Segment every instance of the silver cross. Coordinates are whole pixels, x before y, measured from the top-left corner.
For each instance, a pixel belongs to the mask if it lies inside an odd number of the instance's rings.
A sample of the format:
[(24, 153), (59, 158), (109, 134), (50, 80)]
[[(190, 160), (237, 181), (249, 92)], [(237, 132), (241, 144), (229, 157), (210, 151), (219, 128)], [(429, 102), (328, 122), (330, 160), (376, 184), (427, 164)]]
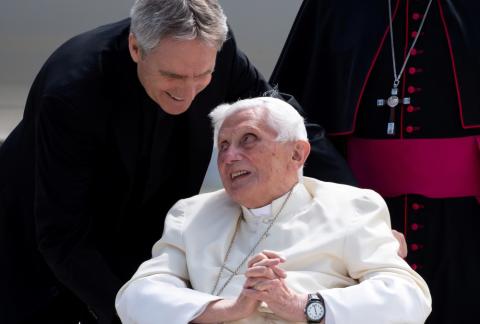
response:
[(377, 99), (377, 107), (382, 107), (386, 104), (390, 109), (390, 114), (389, 120), (387, 124), (387, 135), (395, 135), (395, 108), (400, 102), (405, 105), (411, 104), (410, 97), (406, 97), (402, 99), (398, 97), (398, 89), (395, 84), (391, 91), (391, 96), (386, 99)]
[(377, 107), (381, 107), (387, 105), (391, 108), (394, 108), (401, 102), (406, 105), (410, 104), (410, 97), (406, 97), (402, 99), (398, 97), (398, 88), (393, 87), (391, 91), (391, 96), (386, 99), (377, 99)]

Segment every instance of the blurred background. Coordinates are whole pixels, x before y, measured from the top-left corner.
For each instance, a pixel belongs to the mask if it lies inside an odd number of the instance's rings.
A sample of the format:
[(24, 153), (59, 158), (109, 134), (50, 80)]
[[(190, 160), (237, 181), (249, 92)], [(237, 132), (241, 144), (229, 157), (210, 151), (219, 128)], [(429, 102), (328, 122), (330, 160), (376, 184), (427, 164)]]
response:
[[(58, 46), (74, 35), (101, 25), (127, 17), (134, 0), (3, 0), (0, 12), (0, 91), (0, 142), (6, 137), (21, 119), (27, 95), (34, 78), (43, 63)], [(264, 75), (268, 79), (285, 41), (302, 0), (219, 0), (226, 14), (240, 47)], [(211, 163), (204, 182), (203, 191), (213, 190), (220, 186), (215, 166)]]

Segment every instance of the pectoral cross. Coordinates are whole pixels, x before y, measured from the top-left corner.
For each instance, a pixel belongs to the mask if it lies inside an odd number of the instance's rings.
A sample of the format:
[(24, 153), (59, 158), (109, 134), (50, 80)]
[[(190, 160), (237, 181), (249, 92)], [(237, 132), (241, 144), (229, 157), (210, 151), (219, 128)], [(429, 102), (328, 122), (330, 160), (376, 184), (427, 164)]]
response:
[(403, 98), (403, 99), (398, 97), (398, 88), (394, 86), (391, 91), (391, 96), (386, 99), (377, 99), (377, 107), (381, 107), (385, 106), (385, 104), (390, 107), (390, 112), (389, 119), (387, 125), (387, 134), (390, 135), (394, 135), (395, 133), (395, 108), (400, 102), (407, 105), (410, 104), (410, 98), (408, 97)]

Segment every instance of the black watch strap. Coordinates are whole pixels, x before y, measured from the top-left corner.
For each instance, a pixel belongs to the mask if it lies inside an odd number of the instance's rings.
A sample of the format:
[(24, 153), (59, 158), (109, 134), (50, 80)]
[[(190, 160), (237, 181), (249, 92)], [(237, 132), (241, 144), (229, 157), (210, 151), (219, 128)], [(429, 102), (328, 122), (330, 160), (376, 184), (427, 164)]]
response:
[(318, 292), (314, 294), (316, 295), (315, 296), (320, 300), (324, 307), (325, 307), (325, 303), (323, 298), (319, 292)]

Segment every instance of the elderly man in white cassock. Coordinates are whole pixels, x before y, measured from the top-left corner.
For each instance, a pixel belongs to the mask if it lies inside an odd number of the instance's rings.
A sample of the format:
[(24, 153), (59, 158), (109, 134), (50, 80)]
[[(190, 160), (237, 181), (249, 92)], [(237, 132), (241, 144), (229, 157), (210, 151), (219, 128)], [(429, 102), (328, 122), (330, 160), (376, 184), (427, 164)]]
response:
[(219, 106), (210, 113), (214, 127), (214, 141), (218, 151), (218, 165), (224, 189), (182, 200), (174, 205), (167, 216), (163, 236), (153, 247), (153, 258), (143, 263), (131, 280), (122, 287), (117, 296), (116, 308), (123, 323), (293, 323), (302, 322), (334, 324), (351, 323), (423, 323), (431, 311), (431, 298), (426, 283), (397, 253), (399, 246), (390, 229), (389, 213), (383, 199), (373, 191), (302, 177), (302, 168), (310, 150), (303, 119), (292, 106), (276, 98), (260, 97)]

